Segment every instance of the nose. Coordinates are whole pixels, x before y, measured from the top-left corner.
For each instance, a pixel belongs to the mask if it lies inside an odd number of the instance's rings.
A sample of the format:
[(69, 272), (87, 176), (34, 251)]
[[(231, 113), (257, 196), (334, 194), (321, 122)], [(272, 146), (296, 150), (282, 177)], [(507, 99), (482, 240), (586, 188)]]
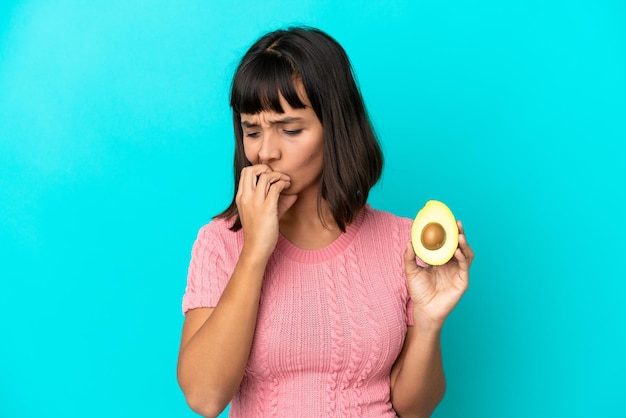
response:
[(263, 164), (267, 164), (281, 157), (281, 153), (279, 145), (279, 139), (276, 134), (272, 130), (264, 131), (261, 141), (260, 147), (258, 152), (259, 162)]

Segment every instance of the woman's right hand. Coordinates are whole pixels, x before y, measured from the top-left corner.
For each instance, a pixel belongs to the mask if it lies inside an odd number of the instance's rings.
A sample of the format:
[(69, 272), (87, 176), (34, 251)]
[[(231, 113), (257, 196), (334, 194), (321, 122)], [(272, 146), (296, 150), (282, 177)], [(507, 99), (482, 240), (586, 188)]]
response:
[(251, 255), (267, 260), (274, 250), (278, 239), (280, 216), (295, 203), (297, 195), (280, 196), (281, 192), (291, 185), (291, 180), (286, 174), (272, 170), (268, 165), (259, 164), (243, 168), (241, 174), (236, 199), (236, 203), (244, 234), (244, 251)]

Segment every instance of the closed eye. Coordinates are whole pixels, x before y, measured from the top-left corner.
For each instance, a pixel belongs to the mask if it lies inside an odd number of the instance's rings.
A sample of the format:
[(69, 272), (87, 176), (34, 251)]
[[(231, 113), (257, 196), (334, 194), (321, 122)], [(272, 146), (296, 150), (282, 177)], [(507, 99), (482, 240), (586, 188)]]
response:
[(303, 129), (298, 129), (296, 130), (283, 130), (284, 133), (289, 136), (295, 136), (300, 134), (301, 132), (302, 134)]
[(260, 132), (256, 131), (254, 132), (246, 132), (245, 135), (246, 137), (253, 138), (258, 138), (260, 134)]

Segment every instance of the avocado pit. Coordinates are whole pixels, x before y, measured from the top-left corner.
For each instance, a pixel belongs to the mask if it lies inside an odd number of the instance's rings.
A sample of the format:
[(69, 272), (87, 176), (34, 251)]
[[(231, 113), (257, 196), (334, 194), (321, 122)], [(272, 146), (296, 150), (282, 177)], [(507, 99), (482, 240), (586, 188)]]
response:
[(422, 230), (421, 236), (421, 240), (422, 244), (426, 249), (431, 250), (436, 250), (441, 248), (445, 244), (446, 238), (446, 233), (444, 227), (440, 224), (435, 222), (431, 222), (424, 226)]

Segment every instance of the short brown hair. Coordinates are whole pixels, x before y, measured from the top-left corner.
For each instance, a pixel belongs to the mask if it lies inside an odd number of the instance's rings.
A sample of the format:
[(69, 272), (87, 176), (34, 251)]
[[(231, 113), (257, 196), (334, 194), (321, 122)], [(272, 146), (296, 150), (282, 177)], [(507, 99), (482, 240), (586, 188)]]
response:
[(284, 113), (279, 101), (279, 93), (294, 108), (305, 108), (297, 93), (296, 80), (301, 82), (312, 107), (323, 126), (324, 144), (323, 169), (320, 181), (320, 193), (318, 197), (318, 212), (321, 218), (321, 199), (326, 200), (338, 226), (343, 232), (366, 203), (370, 189), (376, 184), (382, 172), (383, 156), (375, 133), (370, 121), (347, 54), (337, 41), (318, 29), (307, 27), (296, 27), (269, 33), (257, 40), (242, 58), (233, 78), (230, 101), (236, 142), (234, 162), (235, 190), (231, 204), (218, 218), (235, 218), (231, 230), (236, 231), (242, 227), (235, 201), (241, 170), (251, 164), (245, 156), (241, 123), (241, 113), (255, 114), (265, 111)]

